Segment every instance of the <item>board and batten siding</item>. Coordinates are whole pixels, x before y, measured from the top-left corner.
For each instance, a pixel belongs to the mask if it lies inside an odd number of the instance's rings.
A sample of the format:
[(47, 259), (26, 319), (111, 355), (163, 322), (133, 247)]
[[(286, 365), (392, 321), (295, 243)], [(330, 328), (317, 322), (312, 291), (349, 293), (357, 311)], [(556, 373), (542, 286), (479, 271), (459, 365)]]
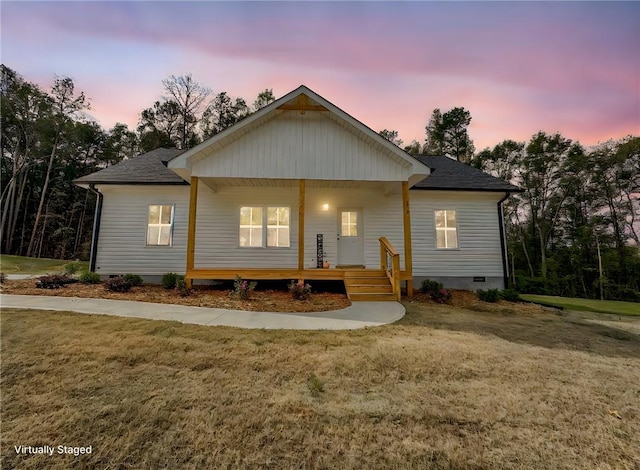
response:
[[(502, 277), (503, 273), (498, 214), (496, 204), (503, 197), (504, 193), (494, 193), (443, 191), (429, 191), (411, 190), (410, 195), (410, 202), (412, 233), (413, 276), (438, 278), (483, 276), (490, 277)], [(456, 210), (459, 249), (435, 249), (435, 209)]]
[(381, 145), (373, 146), (321, 112), (309, 112), (302, 114), (296, 111), (285, 112), (208, 156), (192, 163), (192, 176), (211, 177), (272, 178), (374, 181), (406, 181), (413, 169), (408, 162), (400, 161)]
[[(96, 272), (104, 276), (108, 275), (132, 273), (143, 275), (161, 275), (168, 272), (185, 273), (188, 212), (189, 200), (189, 186), (179, 186), (161, 185), (157, 186), (141, 185), (101, 185), (97, 188), (104, 195), (98, 244), (96, 256)], [(174, 205), (173, 246), (146, 246), (146, 240), (149, 205)]]

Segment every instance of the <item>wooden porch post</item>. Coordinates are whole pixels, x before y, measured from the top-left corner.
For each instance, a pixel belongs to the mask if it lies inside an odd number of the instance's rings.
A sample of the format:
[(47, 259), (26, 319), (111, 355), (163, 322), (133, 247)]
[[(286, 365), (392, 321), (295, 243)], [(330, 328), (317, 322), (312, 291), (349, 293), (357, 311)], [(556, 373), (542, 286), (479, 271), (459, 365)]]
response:
[(301, 271), (304, 269), (304, 247), (305, 235), (304, 231), (305, 223), (305, 192), (306, 180), (302, 179), (299, 182), (299, 208), (298, 231), (298, 270)]
[(186, 274), (185, 279), (188, 288), (192, 288), (192, 283), (191, 272), (194, 268), (195, 248), (196, 215), (197, 209), (198, 177), (192, 177), (191, 178), (189, 210), (188, 227), (187, 252)]
[(413, 295), (413, 285), (412, 262), (412, 248), (411, 223), (410, 212), (409, 189), (408, 182), (403, 180), (402, 185), (403, 219), (404, 245), (404, 254), (405, 270), (409, 278), (407, 281), (407, 296), (410, 297)]

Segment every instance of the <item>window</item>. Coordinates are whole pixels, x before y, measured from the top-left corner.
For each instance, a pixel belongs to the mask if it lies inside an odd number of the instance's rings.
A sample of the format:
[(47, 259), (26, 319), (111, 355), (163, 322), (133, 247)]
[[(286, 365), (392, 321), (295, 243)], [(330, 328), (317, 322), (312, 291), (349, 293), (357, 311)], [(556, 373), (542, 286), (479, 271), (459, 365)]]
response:
[(172, 240), (172, 230), (174, 210), (174, 205), (149, 205), (147, 236), (146, 244), (149, 246), (171, 246)]
[(341, 224), (341, 236), (346, 237), (354, 237), (358, 235), (357, 230), (358, 220), (357, 222), (358, 211), (343, 211), (341, 217), (342, 217)]
[(456, 214), (456, 210), (436, 210), (435, 213), (436, 241), (436, 248), (441, 249), (445, 249), (458, 248)]
[(262, 228), (263, 224), (262, 217), (262, 207), (242, 207), (240, 213), (240, 224), (239, 239), (241, 247), (262, 247)]
[(240, 207), (239, 243), (239, 247), (290, 247), (290, 208), (286, 207)]
[(289, 239), (289, 208), (283, 207), (269, 207), (267, 210), (267, 247), (289, 247), (290, 244)]

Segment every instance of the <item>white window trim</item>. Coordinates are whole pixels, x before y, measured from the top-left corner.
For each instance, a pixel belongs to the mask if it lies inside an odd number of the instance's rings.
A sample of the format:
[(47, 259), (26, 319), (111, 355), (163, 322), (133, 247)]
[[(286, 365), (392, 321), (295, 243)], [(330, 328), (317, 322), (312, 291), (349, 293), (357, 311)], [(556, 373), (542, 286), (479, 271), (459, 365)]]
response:
[[(238, 208), (237, 213), (239, 217), (242, 208), (262, 208), (262, 214), (262, 237), (261, 246), (244, 246), (240, 245), (240, 228), (259, 227), (256, 225), (240, 225), (239, 220), (237, 225), (238, 229), (237, 238), (238, 248), (243, 249), (257, 249), (262, 250), (266, 249), (271, 250), (288, 250), (292, 249), (291, 236), (292, 221), (291, 217), (292, 213), (290, 206), (274, 205), (265, 206), (253, 205), (243, 205)], [(289, 246), (267, 246), (268, 228), (278, 228), (289, 227)], [(268, 208), (285, 208), (289, 210), (289, 226), (268, 224)]]
[[(436, 250), (460, 250), (460, 243), (458, 233), (458, 211), (455, 209), (434, 209), (434, 245)], [(438, 243), (437, 238), (438, 231), (442, 231), (445, 232), (445, 244), (447, 244), (447, 232), (454, 232), (457, 246), (453, 247), (438, 247)], [(456, 227), (447, 227), (447, 212), (451, 212), (455, 213)], [(437, 227), (437, 214), (438, 210), (444, 212), (444, 227)]]
[[(147, 204), (147, 219), (145, 237), (145, 247), (162, 248), (173, 247), (174, 228), (175, 210), (175, 204)], [(153, 224), (149, 223), (149, 214), (151, 206), (167, 207), (167, 206), (171, 207), (171, 216), (169, 224), (161, 224), (163, 223)], [(169, 244), (150, 244), (148, 236), (149, 227), (154, 226), (161, 227), (169, 225)], [(159, 230), (158, 237), (160, 237), (161, 230)], [(160, 209), (160, 221), (161, 219), (161, 213), (162, 209)]]
[[(266, 239), (265, 248), (291, 248), (291, 238), (290, 234), (291, 228), (291, 208), (287, 206), (270, 206), (266, 208), (266, 215), (265, 219), (266, 221), (265, 226), (266, 230), (264, 236), (265, 241)], [(269, 209), (287, 209), (289, 213), (289, 224), (285, 225), (281, 224), (279, 218), (276, 219), (276, 224), (268, 224), (268, 213)], [(287, 246), (278, 246), (277, 242), (275, 246), (268, 246), (268, 233), (269, 229), (276, 229), (276, 242), (280, 240), (280, 229), (286, 228), (288, 229), (289, 233)]]
[[(248, 208), (252, 210), (249, 216), (249, 224), (238, 224), (239, 230), (245, 228), (249, 229), (249, 245), (245, 246), (240, 245), (240, 232), (238, 232), (238, 246), (241, 248), (262, 248), (264, 244), (264, 208), (260, 206), (242, 206), (239, 212), (241, 212), (242, 208)], [(252, 229), (261, 228), (261, 246), (252, 246), (251, 241), (251, 236), (252, 230)], [(262, 212), (261, 217), (262, 221), (261, 225), (253, 225), (252, 220), (253, 210), (260, 208)]]

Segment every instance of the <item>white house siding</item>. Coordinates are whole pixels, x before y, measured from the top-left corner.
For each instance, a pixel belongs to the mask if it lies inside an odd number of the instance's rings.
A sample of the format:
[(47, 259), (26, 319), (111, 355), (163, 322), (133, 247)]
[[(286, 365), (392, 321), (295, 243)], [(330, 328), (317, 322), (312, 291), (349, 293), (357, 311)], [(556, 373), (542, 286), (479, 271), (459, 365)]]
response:
[(322, 112), (308, 112), (303, 115), (296, 111), (290, 111), (276, 117), (207, 157), (193, 163), (191, 175), (203, 177), (239, 177), (341, 180), (378, 181), (406, 181), (413, 167), (407, 162), (400, 161), (380, 145), (373, 146), (346, 129)]
[[(316, 267), (316, 234), (323, 234), (323, 245), (327, 255), (325, 259), (329, 261), (332, 267), (336, 266), (338, 223), (337, 208), (362, 208), (364, 238), (364, 261), (367, 268), (380, 268), (380, 247), (378, 239), (382, 236), (387, 237), (396, 250), (400, 252), (401, 266), (404, 266), (403, 222), (402, 213), (402, 196), (398, 192), (385, 196), (381, 186), (380, 190), (368, 189), (307, 188), (306, 192), (305, 245), (304, 267)], [(324, 203), (329, 205), (329, 211), (322, 210)], [(399, 190), (401, 184), (397, 183)]]
[[(96, 272), (104, 276), (118, 274), (133, 273), (145, 276), (155, 276), (170, 272), (184, 273), (186, 265), (186, 250), (189, 195), (189, 186), (102, 185), (97, 188), (104, 194), (96, 261)], [(146, 246), (146, 240), (149, 205), (175, 205), (174, 214), (173, 246)]]
[[(417, 287), (422, 280), (427, 278), (438, 280), (449, 287), (478, 289), (485, 288), (503, 287), (503, 271), (499, 227), (499, 220), (496, 203), (505, 195), (501, 193), (492, 193), (449, 191), (429, 191), (411, 190), (410, 195), (410, 203), (412, 227), (412, 246), (414, 283)], [(435, 226), (434, 211), (439, 209), (456, 210), (459, 249), (445, 250), (435, 248)], [(485, 282), (474, 282), (472, 277), (486, 277)]]
[[(297, 267), (298, 253), (298, 187), (221, 187), (214, 193), (205, 184), (201, 183), (198, 186), (198, 198), (195, 249), (195, 268), (223, 268), (227, 267), (268, 268)], [(290, 207), (290, 248), (255, 248), (239, 247), (239, 229), (240, 209), (244, 206), (279, 207)]]
[[(199, 189), (196, 237), (195, 268), (253, 267), (297, 268), (298, 258), (298, 201), (299, 195), (297, 187), (264, 188), (248, 187), (221, 187), (215, 193), (201, 183)], [(366, 266), (373, 268), (380, 266), (378, 237), (385, 235), (400, 252), (403, 248), (401, 195), (396, 194), (385, 197), (381, 191), (356, 189), (316, 188), (307, 188), (305, 210), (305, 248), (304, 265), (308, 268), (316, 267), (316, 234), (321, 233), (324, 237), (324, 248), (327, 253), (326, 259), (335, 267), (336, 262), (337, 208), (361, 208), (363, 212), (363, 228), (365, 236), (364, 252)], [(238, 246), (239, 213), (242, 206), (290, 207), (290, 248), (242, 248)], [(329, 211), (322, 211), (323, 204), (329, 204)]]
[[(214, 193), (202, 181), (198, 187), (195, 263), (195, 268), (256, 267), (298, 267), (298, 187), (221, 187)], [(168, 272), (184, 273), (186, 265), (186, 248), (189, 202), (189, 186), (144, 186), (106, 185), (99, 187), (104, 196), (96, 263), (96, 271), (103, 276), (128, 273), (134, 273), (146, 276), (158, 276)], [(338, 225), (337, 208), (362, 208), (365, 264), (370, 268), (380, 267), (378, 237), (386, 236), (400, 253), (403, 265), (403, 244), (401, 195), (397, 193), (385, 196), (382, 190), (368, 189), (306, 188), (305, 249), (304, 265), (309, 268), (316, 267), (316, 234), (323, 233), (327, 261), (336, 266)], [(275, 206), (290, 207), (290, 248), (242, 248), (238, 246), (239, 213), (242, 206)], [(148, 208), (150, 204), (175, 205), (172, 247), (146, 246)], [(329, 211), (322, 211), (323, 204), (329, 204)]]

